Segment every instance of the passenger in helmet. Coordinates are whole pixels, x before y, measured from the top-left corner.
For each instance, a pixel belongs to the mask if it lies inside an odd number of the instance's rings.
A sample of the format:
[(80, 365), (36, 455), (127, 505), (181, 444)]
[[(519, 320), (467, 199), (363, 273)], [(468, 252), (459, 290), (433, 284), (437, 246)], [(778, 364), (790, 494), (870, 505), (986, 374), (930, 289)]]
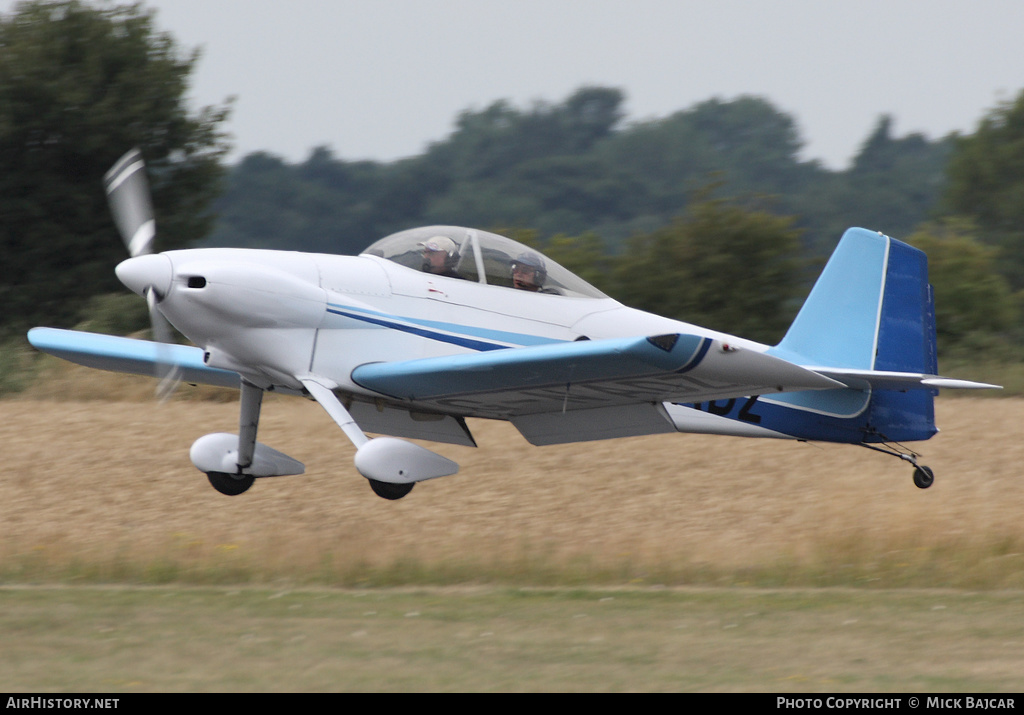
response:
[(418, 244), (423, 249), (423, 271), (432, 274), (455, 278), (465, 278), (454, 269), (460, 258), (458, 248), (454, 241), (448, 237), (439, 235), (430, 238)]
[(519, 255), (511, 264), (513, 288), (535, 292), (541, 291), (547, 276), (545, 264), (543, 258), (534, 252), (526, 252)]

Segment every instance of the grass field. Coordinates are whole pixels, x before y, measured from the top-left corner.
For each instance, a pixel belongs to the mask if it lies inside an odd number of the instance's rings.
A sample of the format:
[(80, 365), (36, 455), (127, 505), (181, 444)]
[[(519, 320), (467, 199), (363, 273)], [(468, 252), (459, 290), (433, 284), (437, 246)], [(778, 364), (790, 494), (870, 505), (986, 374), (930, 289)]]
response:
[(913, 487), (908, 464), (855, 447), (678, 435), (542, 448), (530, 447), (508, 424), (472, 422), (479, 449), (430, 445), (463, 466), (458, 475), (419, 485), (398, 503), (376, 498), (352, 466), (352, 448), (317, 404), (295, 399), (271, 399), (265, 404), (259, 439), (306, 462), (306, 476), (263, 480), (239, 498), (218, 495), (188, 461), (188, 447), (202, 433), (236, 430), (237, 404), (179, 398), (161, 405), (127, 391), (122, 402), (95, 400), (76, 387), (74, 400), (61, 399), (61, 382), (51, 381), (44, 392), (0, 401), (0, 642), (0, 689), (22, 691), (409, 690), (1019, 691), (1024, 682), (1024, 439), (1024, 399), (939, 399), (939, 436), (919, 447), (938, 478), (929, 491)]
[(0, 692), (71, 692), (556, 691), (601, 692), (658, 691), (1020, 693), (1024, 669), (1024, 600), (1016, 594), (858, 589), (542, 589), (448, 588), (375, 590), (141, 587), (0, 587)]

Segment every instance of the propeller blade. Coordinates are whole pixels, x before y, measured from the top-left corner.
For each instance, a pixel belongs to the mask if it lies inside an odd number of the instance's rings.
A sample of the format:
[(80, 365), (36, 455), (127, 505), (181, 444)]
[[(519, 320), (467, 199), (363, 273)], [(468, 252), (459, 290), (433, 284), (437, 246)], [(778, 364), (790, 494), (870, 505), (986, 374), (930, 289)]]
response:
[(157, 305), (160, 299), (155, 290), (151, 288), (146, 291), (146, 296), (152, 329), (153, 338), (160, 346), (158, 350), (157, 376), (160, 380), (155, 390), (156, 395), (162, 402), (168, 399), (175, 391), (181, 380), (181, 369), (176, 365), (170, 364), (170, 353), (166, 348), (173, 342), (173, 328), (159, 309)]
[[(153, 243), (155, 236), (155, 221), (142, 153), (138, 148), (134, 148), (121, 157), (104, 176), (104, 184), (113, 218), (124, 243), (132, 259), (153, 254)], [(144, 293), (149, 309), (153, 340), (162, 345), (171, 345), (174, 341), (172, 327), (157, 305), (163, 296), (157, 290), (167, 290), (163, 283), (170, 284), (169, 264), (154, 272), (153, 261), (159, 264), (159, 258), (144, 259), (148, 273), (140, 268), (138, 262), (130, 268), (122, 268), (118, 275), (134, 290)], [(161, 401), (168, 399), (181, 381), (181, 371), (177, 366), (171, 365), (169, 359), (158, 359), (157, 376), (160, 380), (155, 392)], [(130, 265), (127, 261), (121, 266)]]
[(149, 289), (146, 294), (147, 302), (149, 309), (153, 337), (154, 341), (162, 343), (169, 343), (173, 342), (173, 329), (170, 324), (161, 312), (157, 306), (160, 298), (153, 289)]
[(161, 403), (169, 399), (175, 392), (182, 379), (182, 373), (179, 367), (173, 366), (169, 368), (164, 368), (166, 372), (161, 379), (155, 390), (155, 394)]
[(123, 241), (132, 257), (151, 253), (155, 230), (155, 223), (143, 158), (140, 150), (135, 148), (120, 158), (104, 177), (104, 182), (110, 208)]

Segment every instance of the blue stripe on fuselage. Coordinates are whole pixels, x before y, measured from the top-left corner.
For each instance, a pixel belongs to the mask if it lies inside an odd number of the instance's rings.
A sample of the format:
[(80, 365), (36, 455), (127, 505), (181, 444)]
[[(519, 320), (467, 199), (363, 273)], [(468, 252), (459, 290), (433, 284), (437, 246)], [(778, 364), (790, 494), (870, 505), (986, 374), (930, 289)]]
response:
[(384, 313), (335, 304), (329, 304), (327, 309), (329, 313), (443, 342), (478, 351), (487, 351), (547, 344), (553, 344), (567, 341), (532, 335), (493, 330), (442, 322), (400, 317)]

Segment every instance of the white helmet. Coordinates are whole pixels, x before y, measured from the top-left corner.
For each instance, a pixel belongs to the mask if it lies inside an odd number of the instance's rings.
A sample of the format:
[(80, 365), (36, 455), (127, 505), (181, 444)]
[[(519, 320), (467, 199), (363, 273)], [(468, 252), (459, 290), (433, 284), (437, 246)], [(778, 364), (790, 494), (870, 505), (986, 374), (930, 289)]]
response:
[(449, 259), (457, 255), (458, 251), (457, 245), (452, 239), (441, 235), (437, 235), (417, 244), (426, 251), (440, 251), (446, 253)]

